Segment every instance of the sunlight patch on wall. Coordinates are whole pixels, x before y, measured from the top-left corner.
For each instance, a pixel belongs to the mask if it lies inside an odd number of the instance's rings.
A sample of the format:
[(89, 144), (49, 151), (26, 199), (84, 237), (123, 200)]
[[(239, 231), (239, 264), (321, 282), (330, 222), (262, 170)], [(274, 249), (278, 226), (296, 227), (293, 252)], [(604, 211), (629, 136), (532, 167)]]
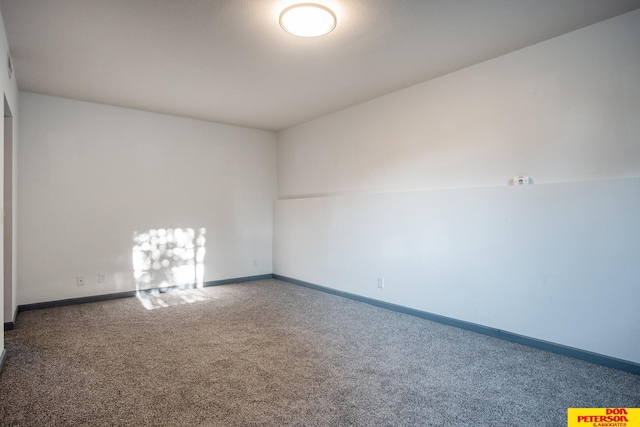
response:
[(206, 300), (205, 294), (193, 290), (203, 287), (206, 234), (206, 228), (200, 228), (197, 232), (191, 228), (151, 229), (145, 232), (134, 232), (132, 254), (134, 277), (136, 285), (136, 294), (145, 308), (150, 309), (165, 307), (179, 303), (190, 303)]

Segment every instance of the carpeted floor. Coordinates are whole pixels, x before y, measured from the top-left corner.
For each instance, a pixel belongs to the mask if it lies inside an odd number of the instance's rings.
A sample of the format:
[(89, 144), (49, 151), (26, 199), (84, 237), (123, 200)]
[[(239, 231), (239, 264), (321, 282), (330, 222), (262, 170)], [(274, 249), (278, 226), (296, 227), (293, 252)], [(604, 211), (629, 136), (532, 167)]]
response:
[(275, 280), (253, 282), (153, 295), (20, 313), (15, 330), (6, 332), (7, 361), (0, 377), (0, 426), (457, 426), (564, 426), (568, 407), (640, 407), (640, 376), (591, 364), (390, 311)]

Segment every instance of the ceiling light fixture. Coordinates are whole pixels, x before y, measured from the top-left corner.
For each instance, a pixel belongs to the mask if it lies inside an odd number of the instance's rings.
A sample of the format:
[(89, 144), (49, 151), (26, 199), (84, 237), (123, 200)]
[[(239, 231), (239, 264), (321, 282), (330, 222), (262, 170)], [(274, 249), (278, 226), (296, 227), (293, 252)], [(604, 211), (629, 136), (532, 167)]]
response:
[(325, 6), (313, 3), (301, 3), (287, 7), (281, 12), (279, 21), (282, 28), (291, 34), (302, 37), (319, 37), (327, 34), (335, 28), (337, 21), (336, 15), (332, 10)]

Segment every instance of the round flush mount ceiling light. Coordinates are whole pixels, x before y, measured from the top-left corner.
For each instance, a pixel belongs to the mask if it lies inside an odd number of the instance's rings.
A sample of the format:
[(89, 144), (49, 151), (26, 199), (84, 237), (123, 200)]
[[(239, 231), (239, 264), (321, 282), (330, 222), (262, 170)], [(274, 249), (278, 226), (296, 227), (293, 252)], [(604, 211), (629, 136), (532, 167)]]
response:
[(319, 37), (327, 34), (335, 28), (337, 20), (335, 14), (332, 10), (325, 6), (313, 3), (300, 3), (288, 7), (283, 10), (280, 15), (280, 25), (286, 31), (294, 35), (302, 37)]

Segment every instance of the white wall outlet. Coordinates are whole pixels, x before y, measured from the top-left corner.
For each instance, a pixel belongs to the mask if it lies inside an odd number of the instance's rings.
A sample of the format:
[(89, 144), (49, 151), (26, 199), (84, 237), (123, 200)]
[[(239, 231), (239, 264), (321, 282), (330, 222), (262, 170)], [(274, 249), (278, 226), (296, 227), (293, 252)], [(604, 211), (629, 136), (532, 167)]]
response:
[(84, 278), (83, 276), (77, 276), (77, 286), (83, 286), (85, 285)]
[(253, 265), (254, 267), (258, 267), (258, 263), (259, 264), (257, 259), (254, 259), (253, 261)]
[(530, 183), (530, 177), (528, 176), (517, 176), (512, 179), (513, 185), (519, 186), (524, 185), (529, 185)]
[(106, 275), (103, 273), (99, 273), (98, 276), (98, 282), (99, 284), (103, 284), (106, 283)]
[(379, 277), (377, 280), (377, 284), (378, 288), (383, 289), (384, 287), (384, 278)]

